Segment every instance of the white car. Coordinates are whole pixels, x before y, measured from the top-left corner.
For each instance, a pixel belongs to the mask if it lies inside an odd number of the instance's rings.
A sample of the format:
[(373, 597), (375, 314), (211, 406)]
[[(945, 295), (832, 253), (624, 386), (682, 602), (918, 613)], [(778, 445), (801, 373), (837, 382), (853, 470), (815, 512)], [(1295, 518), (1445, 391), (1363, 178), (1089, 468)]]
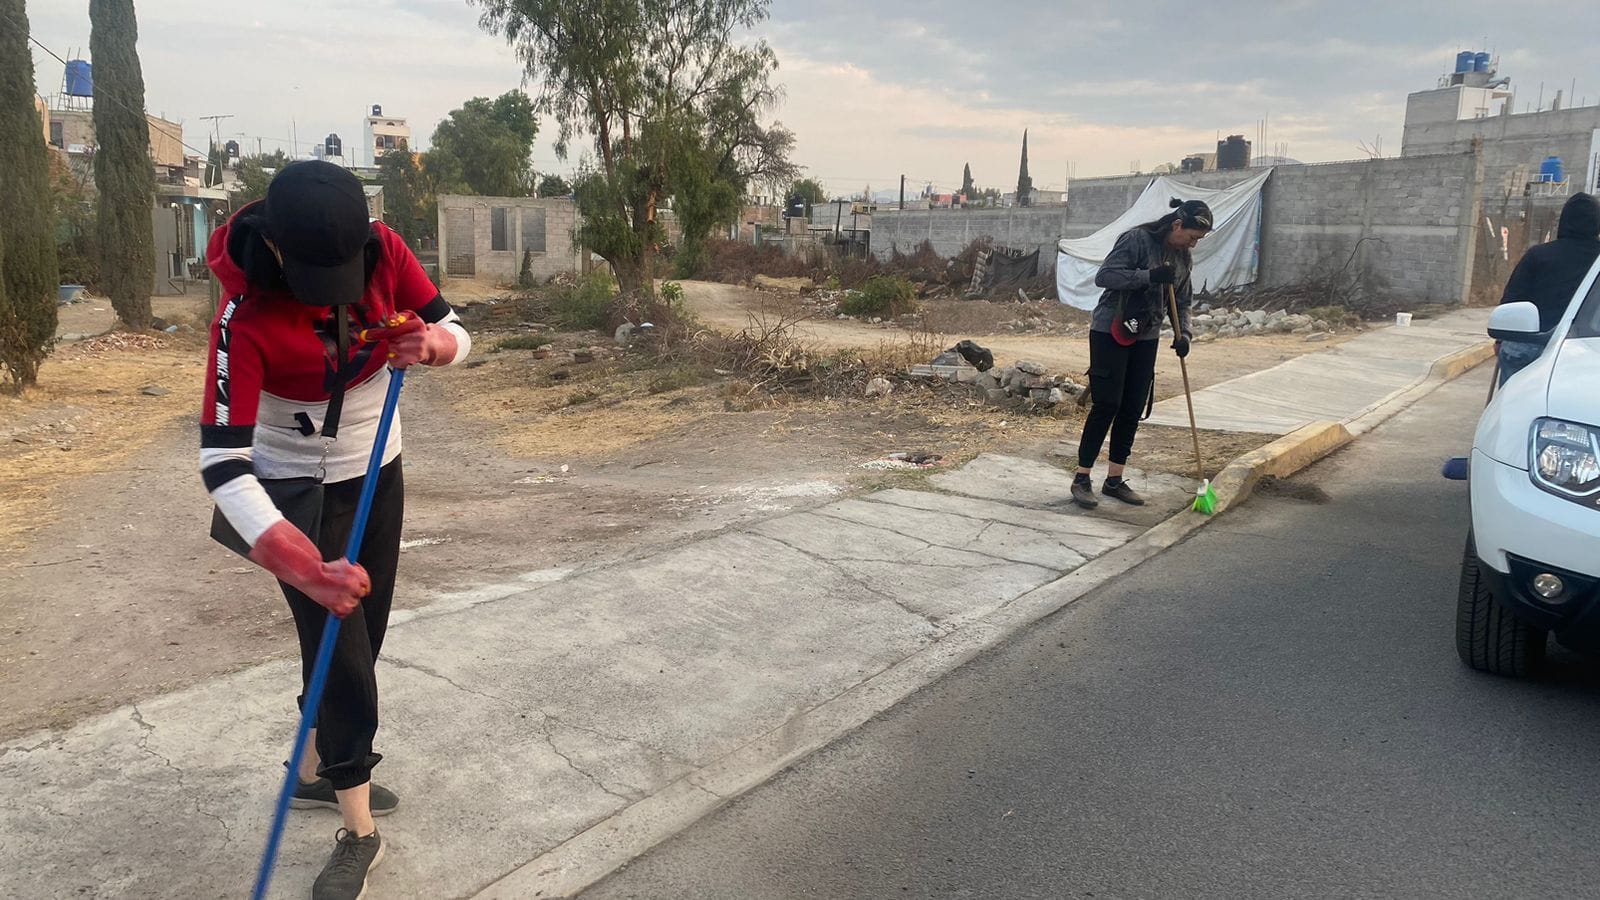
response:
[(1506, 303), (1490, 316), (1489, 334), (1498, 340), (1548, 341), (1541, 357), (1511, 377), (1483, 412), (1475, 437), (1469, 470), (1472, 524), (1461, 569), (1456, 631), (1458, 654), (1466, 664), (1479, 671), (1518, 676), (1532, 673), (1543, 660), (1549, 634), (1570, 649), (1600, 656), (1600, 264), (1594, 264), (1559, 324), (1547, 336), (1540, 334), (1538, 309), (1531, 303)]

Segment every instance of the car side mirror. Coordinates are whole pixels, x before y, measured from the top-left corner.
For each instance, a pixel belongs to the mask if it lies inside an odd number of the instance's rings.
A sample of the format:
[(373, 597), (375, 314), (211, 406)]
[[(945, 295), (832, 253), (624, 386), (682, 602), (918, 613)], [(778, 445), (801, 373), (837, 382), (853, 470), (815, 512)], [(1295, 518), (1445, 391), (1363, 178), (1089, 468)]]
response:
[(1496, 340), (1533, 343), (1542, 341), (1546, 336), (1541, 333), (1539, 311), (1534, 303), (1523, 301), (1500, 304), (1491, 314), (1488, 326), (1488, 334)]

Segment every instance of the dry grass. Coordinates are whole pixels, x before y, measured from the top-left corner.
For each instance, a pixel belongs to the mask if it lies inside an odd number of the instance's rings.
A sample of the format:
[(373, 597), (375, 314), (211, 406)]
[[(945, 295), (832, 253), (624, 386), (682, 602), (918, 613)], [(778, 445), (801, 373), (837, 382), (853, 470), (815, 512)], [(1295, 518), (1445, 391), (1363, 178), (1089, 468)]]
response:
[[(106, 347), (107, 339), (69, 345), (57, 351), (42, 367), (38, 386), (17, 397), (0, 398), (0, 434), (7, 435), (0, 447), (0, 505), (7, 513), (0, 517), (0, 549), (13, 550), (25, 544), (30, 534), (51, 523), (60, 491), (72, 479), (116, 471), (137, 455), (173, 421), (198, 414), (204, 373), (204, 346), (201, 338), (192, 335), (153, 338), (156, 349), (119, 349)], [(171, 392), (164, 397), (142, 395), (141, 389), (154, 383)]]

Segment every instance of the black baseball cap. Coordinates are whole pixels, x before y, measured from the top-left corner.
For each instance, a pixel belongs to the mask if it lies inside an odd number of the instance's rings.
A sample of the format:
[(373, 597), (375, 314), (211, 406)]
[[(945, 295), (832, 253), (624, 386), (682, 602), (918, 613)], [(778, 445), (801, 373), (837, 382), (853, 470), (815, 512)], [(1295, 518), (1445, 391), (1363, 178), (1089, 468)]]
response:
[(283, 273), (293, 295), (303, 303), (317, 306), (342, 306), (360, 302), (365, 290), (365, 248), (370, 232), (369, 209), (360, 179), (343, 167), (323, 161), (305, 161), (289, 164), (270, 181), (264, 204), (265, 232), (282, 254)]

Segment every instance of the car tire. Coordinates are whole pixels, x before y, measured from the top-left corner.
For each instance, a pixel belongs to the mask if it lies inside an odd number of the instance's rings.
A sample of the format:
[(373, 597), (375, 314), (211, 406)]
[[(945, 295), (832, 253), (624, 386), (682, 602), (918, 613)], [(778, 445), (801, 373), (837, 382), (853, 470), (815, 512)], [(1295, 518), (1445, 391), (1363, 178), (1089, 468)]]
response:
[(1545, 656), (1548, 631), (1522, 621), (1496, 599), (1481, 572), (1473, 538), (1470, 531), (1461, 566), (1456, 625), (1456, 646), (1460, 660), (1475, 670), (1498, 675), (1521, 677), (1532, 675), (1540, 668)]

